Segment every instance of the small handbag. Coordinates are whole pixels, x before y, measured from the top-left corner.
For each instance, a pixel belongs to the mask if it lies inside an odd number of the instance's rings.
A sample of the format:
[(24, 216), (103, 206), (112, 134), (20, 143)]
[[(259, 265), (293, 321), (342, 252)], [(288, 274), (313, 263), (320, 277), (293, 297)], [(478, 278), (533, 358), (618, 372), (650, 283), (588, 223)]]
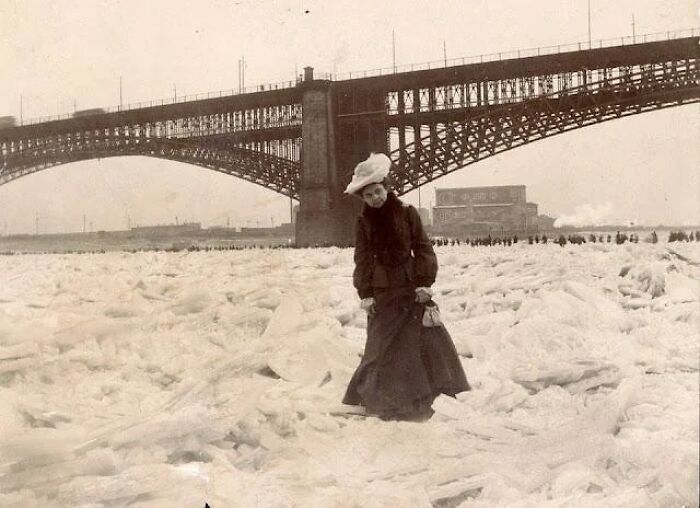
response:
[(429, 301), (425, 306), (422, 321), (422, 325), (425, 327), (438, 327), (443, 324), (440, 313), (439, 308), (435, 302)]

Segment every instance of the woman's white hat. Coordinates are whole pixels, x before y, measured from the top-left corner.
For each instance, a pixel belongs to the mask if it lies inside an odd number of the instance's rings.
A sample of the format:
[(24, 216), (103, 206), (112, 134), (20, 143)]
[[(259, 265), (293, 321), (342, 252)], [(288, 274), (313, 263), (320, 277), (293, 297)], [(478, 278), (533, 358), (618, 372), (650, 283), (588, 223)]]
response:
[(369, 184), (380, 183), (386, 178), (390, 170), (391, 165), (391, 161), (388, 156), (382, 153), (372, 153), (366, 160), (359, 163), (355, 166), (352, 181), (349, 183), (344, 192), (348, 194), (354, 194)]

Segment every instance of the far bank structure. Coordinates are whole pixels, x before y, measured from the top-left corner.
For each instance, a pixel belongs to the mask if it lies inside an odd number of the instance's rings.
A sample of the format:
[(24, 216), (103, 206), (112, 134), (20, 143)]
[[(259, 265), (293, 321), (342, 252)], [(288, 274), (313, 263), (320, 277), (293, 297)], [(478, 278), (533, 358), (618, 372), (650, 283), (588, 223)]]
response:
[(436, 235), (453, 235), (466, 236), (532, 234), (553, 229), (554, 219), (545, 215), (538, 215), (538, 204), (526, 201), (526, 185), (510, 185), (506, 186), (496, 186), (436, 189), (436, 201), (432, 209), (432, 223), (431, 232)]
[[(460, 188), (435, 188), (435, 204), (430, 211), (425, 208), (419, 208), (419, 213), (428, 233), (432, 236), (441, 236), (471, 238), (479, 236), (524, 236), (553, 232), (554, 219), (545, 215), (538, 215), (538, 204), (526, 201), (526, 185), (509, 185)], [(131, 228), (130, 235), (143, 237), (180, 236), (195, 233), (200, 236), (253, 238), (258, 237), (276, 237), (293, 238), (300, 206), (293, 206), (291, 222), (274, 227), (249, 227), (238, 230), (221, 227), (212, 227), (204, 230), (199, 223)]]

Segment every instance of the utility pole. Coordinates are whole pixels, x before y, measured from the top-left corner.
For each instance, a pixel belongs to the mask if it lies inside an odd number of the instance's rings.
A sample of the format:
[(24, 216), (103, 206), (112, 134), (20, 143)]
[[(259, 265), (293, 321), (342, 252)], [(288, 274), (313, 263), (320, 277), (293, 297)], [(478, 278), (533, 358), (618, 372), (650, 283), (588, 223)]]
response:
[(239, 93), (243, 93), (245, 89), (245, 69), (246, 65), (245, 61), (245, 57), (241, 57), (238, 62), (239, 68)]
[(122, 107), (122, 97), (123, 99), (122, 90), (122, 77), (120, 74), (119, 81), (119, 111), (121, 111)]
[(87, 215), (83, 214), (83, 233), (87, 232), (86, 231), (86, 216)]
[(396, 53), (395, 36), (395, 32), (396, 31), (392, 30), (392, 62), (393, 72), (396, 73)]
[(592, 40), (591, 39), (591, 0), (588, 0), (588, 37), (589, 49), (591, 49)]
[(177, 92), (176, 85), (174, 82), (173, 86), (174, 98), (174, 102), (177, 102)]
[(632, 21), (631, 26), (632, 24), (632, 29), (633, 45), (636, 41), (636, 37), (635, 22), (635, 17), (633, 12), (632, 17)]
[(446, 42), (447, 41), (443, 40), (443, 52), (444, 62), (444, 66), (447, 67), (447, 61), (446, 46)]

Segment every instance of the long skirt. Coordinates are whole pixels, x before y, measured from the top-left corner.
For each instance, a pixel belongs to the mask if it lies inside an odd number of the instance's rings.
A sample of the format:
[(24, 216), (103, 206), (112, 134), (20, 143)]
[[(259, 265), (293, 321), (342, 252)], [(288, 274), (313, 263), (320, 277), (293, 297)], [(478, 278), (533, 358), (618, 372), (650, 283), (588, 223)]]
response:
[(364, 406), (368, 413), (390, 418), (411, 417), (429, 411), (433, 400), (440, 394), (454, 395), (470, 388), (451, 337), (444, 326), (432, 327), (422, 327), (422, 317), (425, 305), (415, 301), (414, 288), (391, 288), (383, 290), (375, 290), (376, 313), (368, 319), (367, 340), (363, 357), (350, 382), (343, 400), (345, 404)]

